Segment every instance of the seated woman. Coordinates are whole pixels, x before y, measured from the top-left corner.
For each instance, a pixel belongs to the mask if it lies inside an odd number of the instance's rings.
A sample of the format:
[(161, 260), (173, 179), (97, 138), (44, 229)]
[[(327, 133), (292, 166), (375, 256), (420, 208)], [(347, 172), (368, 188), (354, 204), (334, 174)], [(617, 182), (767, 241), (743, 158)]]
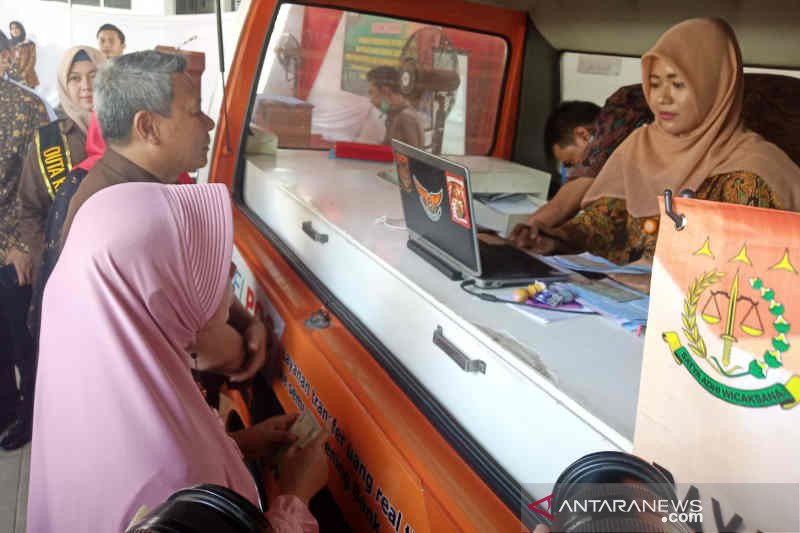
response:
[(523, 245), (538, 253), (589, 251), (622, 265), (654, 254), (659, 214), (658, 197), (667, 188), (677, 192), (690, 188), (699, 199), (797, 211), (800, 207), (800, 170), (781, 149), (744, 128), (742, 121), (743, 77), (741, 53), (734, 32), (726, 22), (716, 19), (689, 19), (668, 30), (642, 59), (643, 89), (656, 121), (633, 132), (609, 158), (582, 201), (583, 210), (561, 227), (542, 230)]
[[(234, 441), (227, 436), (218, 415), (209, 408), (192, 377), (190, 352), (200, 333), (225, 325), (232, 296), (228, 275), (231, 263), (233, 224), (228, 189), (220, 184), (183, 186), (151, 183), (125, 183), (98, 192), (81, 208), (45, 290), (35, 404), (27, 521), (28, 532), (68, 532), (123, 531), (140, 508), (153, 509), (175, 491), (195, 484), (212, 483), (228, 487), (258, 506), (257, 488)], [(328, 469), (324, 445), (330, 433), (327, 427), (302, 449), (293, 444), (281, 463), (280, 495), (271, 504), (267, 517), (276, 531), (317, 531), (317, 525), (307, 508), (308, 499), (326, 483)]]

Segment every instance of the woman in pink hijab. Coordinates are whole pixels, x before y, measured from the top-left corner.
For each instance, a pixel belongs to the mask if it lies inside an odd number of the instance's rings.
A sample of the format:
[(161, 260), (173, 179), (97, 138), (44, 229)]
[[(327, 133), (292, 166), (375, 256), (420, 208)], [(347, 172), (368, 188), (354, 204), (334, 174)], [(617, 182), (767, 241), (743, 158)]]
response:
[[(127, 183), (99, 191), (81, 209), (45, 289), (35, 401), (27, 527), (31, 533), (123, 531), (140, 508), (153, 509), (175, 491), (201, 482), (227, 486), (258, 506), (258, 492), (236, 444), (228, 437), (216, 413), (209, 408), (191, 376), (188, 352), (199, 332), (225, 323), (232, 295), (228, 278), (232, 248), (232, 216), (228, 192), (224, 185), (173, 186), (149, 183)], [(313, 445), (289, 454), (288, 479), (282, 482), (283, 494), (273, 501), (267, 517), (276, 531), (317, 532), (317, 527), (305, 504), (327, 480), (324, 446), (326, 432)]]

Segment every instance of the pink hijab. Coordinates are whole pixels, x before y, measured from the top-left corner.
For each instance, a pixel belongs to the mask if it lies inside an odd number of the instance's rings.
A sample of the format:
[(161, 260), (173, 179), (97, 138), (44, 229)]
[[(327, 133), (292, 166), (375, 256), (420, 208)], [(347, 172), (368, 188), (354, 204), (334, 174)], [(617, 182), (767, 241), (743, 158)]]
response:
[(124, 530), (141, 505), (152, 509), (176, 490), (198, 483), (226, 485), (258, 505), (256, 487), (234, 442), (226, 434), (219, 418), (206, 404), (190, 373), (190, 360), (185, 349), (217, 310), (225, 292), (232, 251), (232, 214), (227, 189), (221, 184), (184, 186), (126, 182), (97, 192), (79, 211), (60, 258), (45, 288), (35, 403), (27, 525), (31, 533), (63, 531), (73, 533)]

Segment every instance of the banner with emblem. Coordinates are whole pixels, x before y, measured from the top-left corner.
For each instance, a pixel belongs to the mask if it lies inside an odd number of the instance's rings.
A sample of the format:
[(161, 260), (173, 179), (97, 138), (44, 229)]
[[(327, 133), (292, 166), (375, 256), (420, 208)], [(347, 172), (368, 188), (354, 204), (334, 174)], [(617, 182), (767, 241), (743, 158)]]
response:
[(734, 531), (787, 530), (773, 524), (797, 523), (797, 497), (765, 503), (759, 493), (759, 485), (800, 483), (800, 462), (796, 451), (800, 437), (800, 345), (794, 346), (800, 323), (800, 214), (759, 208), (681, 198), (673, 200), (673, 211), (686, 222), (682, 230), (665, 215), (663, 200), (659, 238), (653, 265), (650, 303), (633, 452), (670, 470), (679, 484), (717, 487), (716, 494), (700, 494), (717, 502), (702, 526), (705, 531), (720, 531), (737, 514), (741, 523)]

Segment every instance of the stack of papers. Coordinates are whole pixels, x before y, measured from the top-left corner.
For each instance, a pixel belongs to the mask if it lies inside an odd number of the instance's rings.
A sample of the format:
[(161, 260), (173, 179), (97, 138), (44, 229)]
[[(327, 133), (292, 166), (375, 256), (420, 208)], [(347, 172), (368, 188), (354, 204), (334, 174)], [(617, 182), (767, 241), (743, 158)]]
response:
[(637, 331), (640, 326), (646, 325), (649, 303), (649, 297), (645, 294), (634, 291), (620, 284), (608, 279), (597, 281), (573, 282), (566, 284), (577, 296), (577, 300), (585, 306), (610, 319), (629, 331)]
[(541, 259), (549, 264), (564, 269), (573, 271), (597, 273), (602, 274), (649, 274), (651, 271), (651, 267), (646, 265), (625, 265), (621, 266), (611, 262), (604, 258), (586, 252), (575, 255), (566, 255), (543, 257)]
[(495, 231), (502, 237), (506, 237), (518, 223), (522, 223), (546, 201), (527, 194), (504, 194), (488, 194), (474, 195), (473, 208), (475, 212), (474, 217), (477, 224)]

